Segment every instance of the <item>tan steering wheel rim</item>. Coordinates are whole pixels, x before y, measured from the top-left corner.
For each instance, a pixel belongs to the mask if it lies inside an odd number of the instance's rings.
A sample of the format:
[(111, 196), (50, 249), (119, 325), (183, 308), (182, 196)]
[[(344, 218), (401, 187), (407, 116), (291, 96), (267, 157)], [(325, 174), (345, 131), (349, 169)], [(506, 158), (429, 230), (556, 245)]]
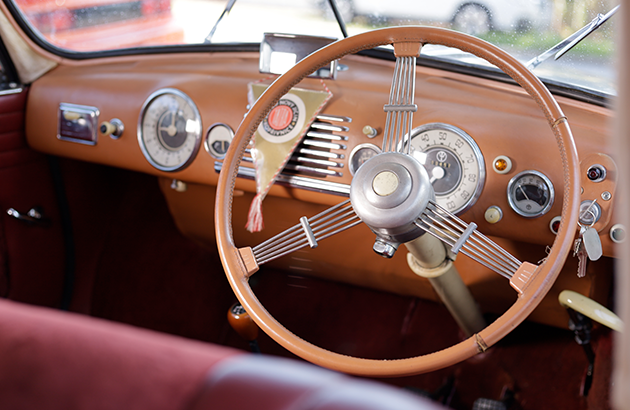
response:
[[(318, 365), (348, 373), (367, 376), (405, 376), (436, 370), (465, 360), (495, 344), (523, 321), (544, 298), (560, 272), (573, 243), (579, 208), (579, 164), (576, 147), (566, 118), (552, 95), (537, 77), (506, 52), (480, 39), (446, 29), (410, 26), (375, 30), (338, 41), (308, 56), (275, 81), (255, 103), (238, 129), (224, 161), (218, 184), (215, 213), (217, 243), (221, 259), (229, 282), (238, 299), (258, 325), (277, 342), (295, 354)], [(456, 48), (483, 58), (501, 69), (523, 87), (541, 108), (556, 138), (562, 162), (564, 175), (562, 221), (559, 231), (547, 259), (536, 271), (514, 304), (499, 318), (480, 332), (463, 341), (444, 350), (421, 356), (395, 360), (377, 360), (352, 357), (332, 352), (314, 345), (296, 336), (274, 319), (258, 300), (249, 286), (245, 267), (233, 240), (231, 207), (234, 187), (241, 158), (250, 139), (262, 120), (283, 95), (310, 73), (336, 59), (363, 50), (394, 43), (410, 43), (443, 45)]]

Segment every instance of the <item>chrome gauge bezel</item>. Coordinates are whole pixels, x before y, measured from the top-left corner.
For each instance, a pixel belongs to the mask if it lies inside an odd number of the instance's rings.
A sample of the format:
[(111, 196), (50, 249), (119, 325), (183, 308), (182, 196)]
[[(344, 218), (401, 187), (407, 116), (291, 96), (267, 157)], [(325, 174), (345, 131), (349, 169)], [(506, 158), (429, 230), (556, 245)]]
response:
[(453, 206), (449, 206), (450, 198), (457, 194), (462, 194), (461, 190), (464, 184), (463, 177), (454, 188), (445, 194), (440, 194), (436, 192), (436, 200), (438, 204), (456, 215), (464, 212), (474, 205), (480, 196), (485, 184), (486, 174), (484, 157), (479, 147), (473, 138), (467, 133), (458, 127), (444, 123), (428, 123), (415, 128), (411, 131), (410, 138), (405, 138), (405, 145), (417, 138), (421, 138), (421, 135), (433, 131), (446, 131), (454, 134), (469, 148), (471, 157), (465, 159), (460, 155), (462, 147), (455, 147), (448, 145), (441, 144), (437, 142), (425, 148), (423, 152), (436, 147), (442, 147), (456, 158), (464, 170), (464, 161), (471, 160), (470, 164), (474, 164), (477, 173), (476, 182), (470, 182), (475, 184), (474, 188), (467, 198)]
[[(152, 93), (145, 101), (141, 109), (137, 128), (138, 140), (142, 153), (150, 164), (157, 169), (162, 171), (171, 172), (180, 170), (188, 166), (193, 161), (197, 154), (201, 145), (202, 135), (202, 125), (200, 113), (196, 105), (190, 97), (180, 90), (172, 88), (165, 88)], [(196, 124), (193, 131), (187, 131), (188, 135), (185, 139), (194, 138), (194, 143), (191, 151), (184, 158), (173, 165), (167, 165), (162, 163), (152, 155), (147, 147), (147, 136), (144, 132), (144, 122), (147, 115), (156, 102), (161, 98), (168, 95), (181, 98), (190, 108), (192, 112), (192, 119)], [(164, 146), (160, 143), (165, 151), (173, 151)]]
[[(509, 182), (507, 188), (507, 198), (511, 209), (519, 215), (528, 218), (535, 218), (545, 215), (551, 208), (555, 200), (555, 190), (553, 184), (549, 178), (541, 172), (534, 170), (525, 170), (514, 176)], [(518, 207), (517, 202), (513, 195), (512, 189), (515, 183), (528, 176), (535, 176), (541, 179), (546, 186), (549, 192), (549, 199), (544, 207), (539, 211), (532, 213), (528, 213), (522, 210)]]
[(355, 165), (354, 160), (357, 154), (361, 151), (366, 149), (370, 149), (374, 151), (376, 156), (382, 152), (380, 148), (374, 144), (370, 143), (363, 143), (354, 147), (349, 156), (348, 161), (348, 168), (351, 174), (354, 175), (358, 169), (362, 164), (358, 166)]
[[(206, 137), (204, 141), (204, 148), (206, 152), (216, 159), (224, 159), (226, 154), (224, 153), (222, 154), (216, 151), (212, 146), (214, 142), (220, 141), (228, 143), (227, 147), (229, 147), (235, 134), (233, 130), (229, 125), (222, 123), (215, 123), (209, 127), (206, 133)], [(212, 134), (217, 128), (222, 128), (226, 129), (229, 137), (229, 139), (222, 138), (218, 138)]]

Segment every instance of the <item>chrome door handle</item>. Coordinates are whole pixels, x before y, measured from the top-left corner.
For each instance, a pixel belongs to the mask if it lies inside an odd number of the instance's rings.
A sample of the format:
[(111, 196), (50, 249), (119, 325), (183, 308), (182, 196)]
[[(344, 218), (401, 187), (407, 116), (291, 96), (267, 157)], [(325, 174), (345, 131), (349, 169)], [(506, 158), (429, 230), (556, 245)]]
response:
[(31, 224), (43, 226), (48, 224), (49, 222), (47, 218), (45, 218), (41, 209), (35, 207), (30, 209), (27, 213), (21, 213), (14, 208), (10, 208), (6, 211), (8, 215), (18, 220)]

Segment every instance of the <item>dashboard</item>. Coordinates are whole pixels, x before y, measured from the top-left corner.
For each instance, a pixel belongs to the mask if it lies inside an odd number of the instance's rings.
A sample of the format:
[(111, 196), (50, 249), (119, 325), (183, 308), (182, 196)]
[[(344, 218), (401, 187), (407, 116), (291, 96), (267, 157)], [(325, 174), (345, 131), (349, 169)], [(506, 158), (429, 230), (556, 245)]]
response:
[[(248, 84), (272, 80), (258, 71), (258, 53), (212, 53), (137, 57), (63, 64), (32, 84), (27, 109), (27, 138), (32, 148), (45, 153), (156, 175), (175, 221), (182, 233), (208, 246), (215, 246), (213, 212), (215, 189), (223, 158), (248, 106)], [(427, 169), (439, 204), (467, 221), (474, 221), (482, 231), (521, 259), (536, 263), (545, 257), (545, 248), (554, 241), (559, 221), (564, 181), (555, 137), (535, 102), (519, 86), (421, 66), (416, 68), (416, 110), (412, 132), (402, 142)], [(382, 108), (388, 99), (394, 63), (362, 56), (346, 56), (336, 79), (323, 80), (333, 96), (312, 124), (263, 203), (265, 226), (263, 232), (252, 234), (244, 229), (248, 209), (256, 189), (250, 151), (245, 153), (239, 173), (234, 204), (234, 238), (240, 246), (257, 244), (279, 231), (347, 197), (354, 172), (381, 149), (386, 118)], [(612, 109), (558, 96), (576, 139), (582, 172), (582, 223), (597, 229), (605, 258), (589, 265), (586, 278), (577, 279), (576, 259), (570, 257), (547, 304), (543, 303), (534, 316), (544, 323), (557, 324), (567, 322), (552, 297), (567, 287), (600, 300), (610, 279), (615, 243), (624, 239), (625, 231), (612, 212), (616, 191), (617, 170), (610, 142)], [(305, 250), (269, 264), (274, 268), (372, 287), (377, 289), (435, 299), (429, 283), (410, 272), (403, 254), (389, 262), (370, 251), (374, 238), (366, 227), (358, 227), (314, 250)], [(464, 279), (486, 310), (501, 311), (517, 297), (501, 277), (460, 257), (456, 263)], [(304, 79), (297, 87), (308, 89), (322, 87), (319, 79)]]

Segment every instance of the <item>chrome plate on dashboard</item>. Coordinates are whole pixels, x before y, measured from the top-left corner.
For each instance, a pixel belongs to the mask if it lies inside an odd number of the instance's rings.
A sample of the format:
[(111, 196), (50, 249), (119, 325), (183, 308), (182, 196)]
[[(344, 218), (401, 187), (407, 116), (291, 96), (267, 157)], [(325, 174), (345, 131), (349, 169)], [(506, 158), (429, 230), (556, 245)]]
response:
[(435, 192), (437, 204), (456, 214), (465, 211), (473, 205), (481, 194), (485, 180), (485, 166), (483, 156), (478, 146), (472, 137), (462, 130), (452, 125), (441, 123), (429, 123), (413, 129), (407, 141), (411, 143), (410, 152), (418, 161), (424, 165), (428, 173)]
[(138, 138), (141, 149), (146, 159), (156, 168), (163, 171), (174, 171), (184, 168), (191, 163), (200, 148), (202, 126), (200, 113), (192, 100), (184, 93), (176, 89), (166, 88), (155, 92), (147, 99), (142, 108), (138, 124)]

